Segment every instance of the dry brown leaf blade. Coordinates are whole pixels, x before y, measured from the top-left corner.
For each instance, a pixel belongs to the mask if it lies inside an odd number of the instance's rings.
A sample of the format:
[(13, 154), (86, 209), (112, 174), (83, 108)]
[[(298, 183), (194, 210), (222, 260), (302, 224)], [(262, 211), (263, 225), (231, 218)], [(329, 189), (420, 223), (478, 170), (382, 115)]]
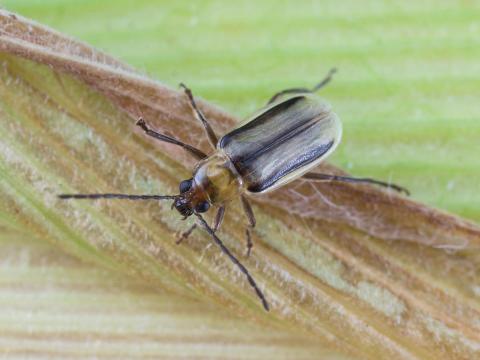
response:
[[(169, 89), (135, 72), (130, 68), (108, 56), (89, 47), (20, 17), (13, 19), (7, 12), (3, 12), (0, 18), (2, 27), (1, 44), (3, 50), (52, 66), (56, 69), (75, 75), (101, 92), (135, 119), (142, 116), (154, 123), (157, 128), (175, 134), (182, 140), (193, 144), (207, 151), (209, 146), (203, 136), (202, 131), (194, 119), (181, 93)], [(266, 203), (275, 205), (297, 215), (345, 223), (362, 230), (374, 236), (396, 240), (407, 240), (435, 247), (455, 250), (462, 249), (478, 249), (480, 245), (480, 228), (473, 223), (428, 207), (411, 200), (377, 189), (348, 185), (314, 184), (303, 184), (299, 182), (263, 199)], [(218, 132), (222, 133), (235, 124), (234, 118), (203, 102), (204, 110)], [(339, 172), (335, 167), (324, 165), (319, 169), (331, 172)], [(191, 159), (185, 159), (188, 165), (192, 165)], [(172, 153), (176, 150), (168, 149)]]
[[(267, 317), (256, 307), (256, 300), (242, 282), (241, 274), (236, 273), (215, 249), (205, 248), (206, 242), (190, 242), (185, 247), (175, 247), (164, 241), (173, 228), (182, 227), (172, 214), (149, 205), (143, 211), (136, 208), (123, 209), (121, 204), (95, 205), (93, 214), (89, 205), (52, 205), (57, 217), (62, 211), (79, 237), (114, 260), (130, 267), (150, 281), (192, 296), (190, 289), (202, 299), (213, 298), (233, 309), (243, 305), (241, 312), (266, 322), (276, 322), (286, 328), (295, 327), (319, 336), (319, 341), (335, 345), (337, 349), (366, 358), (470, 358), (478, 354), (480, 322), (478, 256), (476, 252), (480, 238), (479, 226), (415, 202), (374, 188), (298, 182), (262, 200), (255, 209), (258, 213), (258, 233), (254, 255), (248, 262), (273, 305), (274, 311)], [(28, 130), (23, 122), (5, 149), (20, 148), (24, 151), (18, 160), (26, 169), (15, 174), (23, 174), (26, 187), (30, 175), (44, 165), (25, 163), (34, 152), (45, 148), (47, 139), (53, 149), (66, 149), (71, 157), (64, 159), (50, 158), (44, 175), (56, 168), (55, 177), (78, 191), (91, 190), (95, 183), (102, 190), (146, 189), (172, 191), (180, 175), (186, 175), (192, 163), (176, 148), (161, 145), (155, 148), (137, 132), (132, 134), (133, 118), (143, 115), (158, 127), (207, 150), (207, 142), (198, 140), (202, 134), (181, 94), (166, 88), (86, 46), (20, 17), (13, 18), (2, 10), (0, 46), (3, 52), (48, 65), (51, 69), (73, 75), (109, 98), (115, 106), (129, 114), (130, 118), (103, 104), (95, 108), (94, 101), (88, 114), (72, 100), (77, 94), (83, 103), (88, 92), (62, 74), (54, 85), (42, 84), (41, 67), (24, 63), (10, 55), (2, 56), (5, 70), (2, 96), (12, 91), (8, 78), (22, 77), (28, 88), (51, 95), (52, 107), (59, 107), (65, 114), (67, 127), (65, 133), (57, 124), (43, 124), (45, 116), (35, 114), (39, 121), (28, 125), (37, 127)], [(243, 231), (232, 210), (226, 220), (223, 236), (237, 254), (243, 251)], [(201, 104), (219, 132), (233, 125), (234, 119), (205, 103)], [(71, 128), (73, 124), (91, 135), (92, 148), (78, 145)], [(101, 230), (93, 225), (96, 221), (120, 225), (110, 239), (100, 237)], [(63, 97), (52, 89), (55, 85), (66, 88), (69, 96)], [(35, 130), (43, 132), (38, 144), (31, 140)], [(432, 247), (445, 247), (464, 251), (446, 252)], [(49, 183), (50, 200), (58, 189)], [(12, 165), (12, 158), (4, 158), (4, 163)], [(185, 158), (185, 166), (173, 160)], [(332, 172), (341, 171), (330, 166), (324, 167)], [(69, 44), (58, 48), (57, 43)]]

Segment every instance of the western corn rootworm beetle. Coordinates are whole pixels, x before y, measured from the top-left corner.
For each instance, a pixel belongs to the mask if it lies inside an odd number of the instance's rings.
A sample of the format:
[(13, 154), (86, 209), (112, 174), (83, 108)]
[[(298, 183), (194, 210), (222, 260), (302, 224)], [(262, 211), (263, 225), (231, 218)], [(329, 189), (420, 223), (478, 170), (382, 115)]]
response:
[[(180, 182), (178, 195), (136, 195), (109, 193), (103, 194), (68, 194), (58, 195), (63, 199), (97, 199), (102, 198), (140, 200), (173, 200), (172, 206), (185, 218), (195, 214), (201, 227), (205, 229), (220, 248), (245, 275), (261, 301), (265, 310), (269, 310), (268, 302), (253, 278), (242, 264), (229, 250), (218, 237), (216, 233), (222, 222), (227, 201), (239, 196), (249, 224), (246, 229), (247, 247), (247, 256), (252, 248), (251, 231), (256, 222), (248, 197), (271, 191), (300, 177), (313, 181), (369, 183), (387, 187), (408, 194), (408, 190), (396, 185), (367, 178), (357, 178), (309, 172), (330, 155), (340, 142), (342, 130), (340, 121), (325, 103), (313, 94), (329, 82), (336, 69), (332, 69), (324, 80), (311, 89), (302, 88), (288, 89), (276, 93), (262, 110), (219, 139), (198, 107), (189, 88), (181, 84), (196, 117), (202, 124), (214, 151), (209, 155), (192, 146), (153, 130), (141, 118), (137, 123), (147, 135), (159, 140), (181, 146), (198, 160), (191, 178)], [(209, 210), (213, 205), (218, 209), (212, 227), (207, 223), (201, 214)], [(196, 228), (196, 223), (177, 240), (178, 244)]]

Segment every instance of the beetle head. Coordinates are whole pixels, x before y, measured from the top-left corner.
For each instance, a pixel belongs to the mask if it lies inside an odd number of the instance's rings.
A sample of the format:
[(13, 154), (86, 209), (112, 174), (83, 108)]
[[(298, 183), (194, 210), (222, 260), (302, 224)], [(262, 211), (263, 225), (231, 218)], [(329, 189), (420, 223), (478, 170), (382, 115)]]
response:
[(210, 207), (210, 203), (206, 198), (205, 193), (202, 188), (197, 185), (192, 179), (188, 179), (180, 182), (179, 189), (180, 193), (175, 199), (173, 205), (181, 215), (185, 218), (191, 216), (194, 212), (199, 213), (207, 212)]
[(173, 205), (180, 214), (185, 218), (186, 218), (193, 214), (193, 209), (192, 209), (190, 200), (185, 197), (186, 196), (180, 195), (174, 200), (174, 201)]

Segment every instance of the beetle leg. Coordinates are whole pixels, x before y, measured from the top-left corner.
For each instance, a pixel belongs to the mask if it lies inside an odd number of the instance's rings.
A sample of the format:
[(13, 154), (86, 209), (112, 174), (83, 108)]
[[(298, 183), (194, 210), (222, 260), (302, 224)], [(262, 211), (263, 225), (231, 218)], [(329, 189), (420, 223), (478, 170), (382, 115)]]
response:
[(215, 243), (219, 246), (222, 251), (239, 269), (247, 278), (250, 285), (254, 290), (260, 299), (265, 310), (269, 312), (269, 305), (265, 297), (252, 276), (250, 274), (246, 267), (237, 259), (223, 243), (218, 237), (213, 230), (199, 213), (195, 212), (194, 214), (198, 219), (201, 225), (209, 234), (212, 238)]
[(176, 243), (177, 245), (181, 243), (183, 241), (187, 239), (196, 228), (197, 226), (197, 224), (194, 224), (187, 230), (181, 233), (177, 238)]
[(325, 77), (325, 78), (312, 88), (311, 89), (307, 88), (292, 88), (283, 90), (273, 95), (271, 99), (268, 101), (267, 105), (271, 104), (281, 96), (286, 94), (307, 93), (313, 93), (317, 91), (328, 84), (332, 79), (334, 73), (337, 71), (336, 68), (332, 68)]
[(136, 125), (142, 128), (148, 136), (150, 136), (158, 140), (180, 146), (193, 155), (196, 159), (200, 160), (205, 158), (208, 156), (200, 150), (190, 145), (184, 143), (176, 139), (160, 133), (150, 129), (143, 119), (142, 117), (137, 121)]
[(225, 210), (225, 206), (221, 205), (218, 209), (215, 217), (213, 226), (212, 227), (213, 231), (215, 232), (218, 230), (221, 225), (223, 221)]
[[(215, 217), (212, 229), (215, 233), (217, 231), (223, 221), (225, 210), (225, 206), (220, 206), (222, 207), (219, 207)], [(187, 230), (183, 232), (177, 237), (176, 244), (179, 244), (183, 241), (187, 239), (196, 228), (198, 224), (194, 224)]]
[(218, 140), (218, 138), (208, 122), (206, 118), (202, 112), (198, 107), (195, 101), (192, 93), (190, 89), (184, 84), (180, 82), (180, 87), (182, 87), (189, 100), (190, 105), (195, 113), (195, 117), (201, 122), (205, 130), (210, 143), (215, 150)]
[(243, 195), (241, 195), (241, 199), (242, 205), (248, 221), (248, 225), (245, 231), (247, 242), (247, 251), (246, 256), (249, 257), (252, 249), (253, 245), (251, 238), (251, 230), (255, 227), (256, 223), (256, 222), (253, 210), (247, 198)]
[(246, 257), (249, 257), (251, 253), (251, 249), (253, 248), (253, 243), (251, 239), (251, 232), (249, 228), (247, 228), (246, 227), (245, 232), (247, 243), (247, 248)]
[(405, 193), (406, 195), (410, 195), (410, 192), (405, 188), (398, 185), (369, 178), (358, 178), (343, 176), (316, 173), (310, 172), (312, 173), (306, 173), (303, 178), (314, 181), (319, 181), (328, 182), (333, 181), (355, 183), (366, 183), (373, 184), (385, 187), (392, 189), (396, 191)]

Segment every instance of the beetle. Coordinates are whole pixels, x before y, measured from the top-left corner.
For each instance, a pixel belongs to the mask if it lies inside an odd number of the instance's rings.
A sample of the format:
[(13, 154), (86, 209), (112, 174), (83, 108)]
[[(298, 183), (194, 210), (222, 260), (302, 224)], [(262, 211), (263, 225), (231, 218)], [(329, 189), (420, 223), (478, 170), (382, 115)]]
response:
[[(406, 189), (394, 184), (368, 178), (358, 178), (310, 172), (333, 152), (341, 141), (342, 129), (340, 120), (325, 102), (314, 94), (329, 82), (336, 70), (332, 69), (322, 81), (312, 88), (294, 88), (281, 91), (275, 94), (264, 108), (219, 139), (211, 127), (207, 119), (197, 105), (190, 89), (181, 83), (195, 117), (200, 121), (214, 150), (210, 155), (192, 146), (150, 128), (141, 117), (136, 123), (147, 135), (161, 141), (180, 146), (198, 160), (191, 177), (179, 183), (179, 195), (137, 195), (110, 193), (98, 194), (63, 194), (58, 196), (62, 199), (97, 199), (101, 198), (139, 200), (173, 200), (172, 206), (185, 218), (195, 215), (201, 227), (205, 229), (220, 248), (245, 275), (249, 283), (260, 299), (265, 310), (269, 311), (269, 305), (264, 295), (246, 268), (230, 251), (216, 234), (223, 220), (226, 203), (235, 198), (240, 198), (244, 212), (248, 220), (246, 231), (248, 257), (252, 249), (251, 232), (256, 224), (255, 217), (248, 198), (257, 194), (269, 192), (301, 177), (310, 181), (368, 183), (382, 186), (408, 194)], [(213, 206), (218, 207), (212, 227), (207, 223), (201, 214), (206, 212)], [(198, 224), (194, 224), (176, 241), (179, 243), (191, 234)]]

